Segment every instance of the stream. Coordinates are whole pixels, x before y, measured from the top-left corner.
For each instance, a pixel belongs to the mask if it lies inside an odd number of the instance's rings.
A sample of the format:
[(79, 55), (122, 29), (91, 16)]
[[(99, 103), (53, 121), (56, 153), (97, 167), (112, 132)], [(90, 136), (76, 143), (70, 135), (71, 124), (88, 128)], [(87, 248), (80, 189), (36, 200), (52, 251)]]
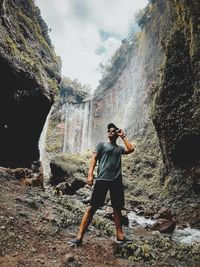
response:
[[(200, 230), (188, 227), (183, 229), (179, 229), (176, 225), (176, 227), (172, 234), (171, 233), (172, 238), (175, 242), (189, 244), (191, 244), (195, 242), (200, 242)], [(156, 220), (150, 219), (140, 215), (137, 215), (136, 212), (130, 212), (128, 215), (129, 223), (129, 227), (132, 228), (135, 223), (135, 222), (144, 228), (150, 227), (152, 225), (156, 222)]]

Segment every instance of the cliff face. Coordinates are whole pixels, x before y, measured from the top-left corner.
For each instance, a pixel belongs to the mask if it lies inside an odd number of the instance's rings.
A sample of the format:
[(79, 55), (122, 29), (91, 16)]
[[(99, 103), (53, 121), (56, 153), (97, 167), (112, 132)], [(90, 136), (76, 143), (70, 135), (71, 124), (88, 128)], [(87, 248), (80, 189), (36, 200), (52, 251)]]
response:
[(129, 136), (143, 136), (149, 123), (150, 106), (154, 88), (151, 87), (159, 77), (159, 68), (164, 56), (161, 47), (161, 41), (166, 30), (170, 28), (171, 23), (170, 14), (170, 7), (168, 1), (162, 2), (157, 5), (148, 5), (141, 15), (141, 20), (144, 17), (148, 17), (148, 22), (144, 25), (142, 30), (138, 33), (129, 41), (123, 43), (115, 55), (111, 66), (100, 82), (100, 85), (95, 92), (93, 103), (93, 139), (93, 143), (98, 142), (102, 137), (106, 138), (106, 125), (111, 121), (125, 129)]
[[(120, 50), (116, 54), (109, 72), (102, 80), (95, 93), (92, 106), (93, 114), (93, 144), (106, 136), (106, 124), (111, 121), (124, 128), (130, 138), (131, 136), (138, 142), (137, 151), (133, 157), (133, 165), (139, 161), (145, 170), (146, 169), (144, 160), (147, 154), (152, 152), (152, 162), (157, 166), (154, 172), (155, 176), (152, 181), (160, 180), (164, 185), (159, 193), (166, 197), (189, 194), (192, 199), (192, 194), (200, 192), (200, 92), (199, 85), (200, 70), (199, 66), (200, 50), (199, 18), (200, 6), (199, 1), (166, 1), (156, 0), (151, 2), (140, 14), (138, 21), (142, 29), (131, 42), (122, 44)], [(146, 179), (141, 170), (136, 171), (134, 165), (130, 179)], [(149, 191), (144, 182), (143, 189)], [(160, 175), (156, 171), (160, 169)], [(157, 142), (155, 136), (159, 137)], [(154, 142), (149, 142), (151, 138)]]
[(47, 115), (54, 100), (54, 96), (58, 88), (60, 80), (60, 60), (55, 54), (50, 40), (48, 34), (48, 30), (47, 26), (41, 17), (40, 12), (32, 0), (12, 0), (8, 1), (2, 0), (0, 3), (0, 67), (1, 79), (0, 102), (0, 144), (1, 150), (0, 165), (8, 167), (27, 166), (34, 160), (39, 159), (38, 144), (38, 140)]
[(163, 180), (170, 178), (172, 183), (187, 184), (189, 189), (191, 186), (196, 193), (200, 191), (200, 99), (200, 2), (195, 0), (191, 1), (181, 1), (171, 0), (172, 26), (166, 35), (163, 41), (163, 49), (165, 54), (162, 74), (160, 83), (157, 89), (157, 93), (155, 101), (154, 122), (160, 142), (163, 156), (163, 160), (165, 165), (162, 176)]

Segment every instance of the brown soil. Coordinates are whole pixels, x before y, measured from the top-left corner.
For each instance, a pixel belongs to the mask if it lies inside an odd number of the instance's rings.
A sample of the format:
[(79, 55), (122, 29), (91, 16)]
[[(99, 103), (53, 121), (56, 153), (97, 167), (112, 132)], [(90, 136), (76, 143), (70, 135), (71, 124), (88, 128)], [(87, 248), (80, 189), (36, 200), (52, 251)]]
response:
[[(47, 192), (38, 187), (23, 185), (17, 180), (0, 174), (1, 179), (0, 192), (0, 267), (37, 267), (42, 266), (49, 267), (82, 266), (94, 267), (115, 266), (137, 266), (143, 267), (152, 266), (141, 262), (133, 262), (125, 259), (117, 258), (116, 253), (118, 246), (109, 236), (102, 236), (100, 232), (95, 228), (91, 226), (85, 236), (84, 242), (81, 247), (69, 247), (68, 242), (76, 233), (78, 229), (77, 225), (69, 227), (65, 227), (59, 226), (55, 219), (55, 210), (61, 209), (57, 203), (53, 202), (53, 198), (49, 197)], [(147, 240), (151, 238), (151, 232), (137, 226), (133, 232), (136, 240)], [(183, 266), (188, 266), (199, 267), (198, 263), (180, 265), (183, 263), (178, 264), (176, 258), (172, 259), (173, 265), (167, 264), (168, 260), (163, 258), (165, 263), (156, 262), (153, 266)]]
[[(49, 199), (40, 198), (44, 193), (41, 189), (37, 188), (27, 187), (20, 185), (18, 181), (2, 179), (0, 189), (0, 264), (1, 267), (29, 267), (44, 266), (48, 267), (81, 266), (138, 266), (132, 264), (127, 260), (118, 259), (113, 255), (117, 248), (117, 244), (109, 238), (100, 238), (95, 236), (95, 232), (87, 235), (81, 247), (70, 247), (67, 242), (74, 234), (77, 229), (59, 229), (51, 222), (51, 214), (53, 214), (53, 205)], [(31, 201), (31, 196), (38, 200), (38, 202)]]

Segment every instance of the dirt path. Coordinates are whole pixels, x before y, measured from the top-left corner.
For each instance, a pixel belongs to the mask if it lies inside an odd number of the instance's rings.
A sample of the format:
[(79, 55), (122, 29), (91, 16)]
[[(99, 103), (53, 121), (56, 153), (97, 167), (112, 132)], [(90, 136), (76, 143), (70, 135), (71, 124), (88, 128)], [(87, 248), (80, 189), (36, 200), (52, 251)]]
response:
[[(184, 254), (179, 260), (177, 256), (180, 251), (177, 252), (174, 247), (168, 248), (173, 245), (160, 236), (153, 244), (156, 260), (146, 265), (144, 261), (145, 252), (144, 242), (152, 239), (152, 235), (150, 231), (136, 227), (134, 231), (135, 242), (138, 242), (135, 255), (138, 253), (137, 262), (135, 262), (117, 257), (116, 253), (119, 249), (118, 245), (108, 236), (104, 236), (93, 226), (90, 227), (88, 232), (81, 247), (70, 247), (67, 242), (72, 238), (77, 231), (77, 224), (69, 227), (63, 227), (62, 223), (62, 214), (65, 210), (57, 203), (53, 202), (52, 198), (39, 188), (21, 186), (17, 180), (5, 178), (2, 177), (0, 188), (0, 267), (35, 267), (43, 266), (47, 267), (84, 266), (92, 267), (117, 266), (134, 266), (142, 267), (151, 266), (168, 267), (166, 266), (196, 267), (200, 267), (200, 261), (192, 261), (188, 263), (187, 258), (194, 256), (197, 260), (198, 251), (187, 250), (183, 250)], [(144, 257), (138, 262), (140, 254)], [(189, 256), (184, 258), (187, 252)], [(61, 217), (59, 221), (56, 218)], [(121, 252), (124, 252), (122, 247)]]
[[(0, 194), (1, 198), (0, 211), (0, 238), (1, 242), (0, 251), (0, 267), (15, 267), (20, 266), (27, 267), (46, 266), (44, 267), (77, 266), (130, 266), (130, 262), (126, 260), (122, 260), (118, 259), (114, 256), (117, 246), (115, 242), (107, 238), (98, 238), (90, 232), (89, 237), (85, 238), (83, 246), (77, 248), (69, 247), (67, 243), (77, 229), (58, 229), (57, 225), (52, 222), (53, 214), (53, 205), (49, 199), (38, 197), (44, 193), (38, 188), (34, 189), (21, 186), (17, 181), (13, 180), (8, 181), (4, 179), (1, 181)], [(37, 200), (35, 202), (33, 198)]]

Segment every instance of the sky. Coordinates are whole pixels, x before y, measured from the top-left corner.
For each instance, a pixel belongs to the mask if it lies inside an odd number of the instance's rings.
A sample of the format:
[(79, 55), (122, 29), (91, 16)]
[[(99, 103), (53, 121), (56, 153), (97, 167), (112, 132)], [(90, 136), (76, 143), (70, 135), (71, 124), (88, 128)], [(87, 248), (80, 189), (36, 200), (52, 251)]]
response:
[(72, 79), (77, 79), (83, 85), (89, 85), (92, 89), (92, 91), (98, 86), (101, 75), (100, 62), (104, 65), (108, 63), (112, 55), (121, 44), (122, 40), (127, 37), (130, 24), (134, 24), (134, 16), (139, 10), (144, 8), (147, 4), (149, 0), (36, 0), (35, 3), (39, 7), (42, 16), (47, 25), (50, 30), (49, 35), (57, 55), (61, 57), (62, 63), (62, 76), (70, 77)]

